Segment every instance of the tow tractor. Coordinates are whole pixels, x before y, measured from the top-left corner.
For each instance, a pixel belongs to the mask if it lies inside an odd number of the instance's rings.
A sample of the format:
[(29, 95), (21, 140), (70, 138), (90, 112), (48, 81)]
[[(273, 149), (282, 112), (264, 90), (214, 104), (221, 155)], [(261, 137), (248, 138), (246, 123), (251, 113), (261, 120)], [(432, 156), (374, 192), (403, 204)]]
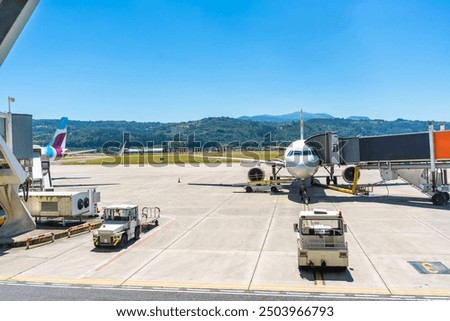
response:
[(348, 232), (341, 211), (333, 211), (316, 209), (312, 211), (300, 211), (299, 218), (299, 223), (294, 224), (294, 229), (297, 234), (298, 244), (298, 264), (299, 268), (312, 267), (341, 267), (346, 268), (348, 265), (348, 248), (344, 233)]
[(160, 210), (158, 207), (144, 207), (140, 213), (138, 205), (132, 204), (116, 204), (104, 208), (104, 212), (103, 216), (104, 222), (99, 229), (93, 232), (93, 240), (95, 247), (106, 246), (115, 246), (120, 245), (125, 246), (132, 238), (138, 240), (142, 231), (152, 225), (159, 226)]

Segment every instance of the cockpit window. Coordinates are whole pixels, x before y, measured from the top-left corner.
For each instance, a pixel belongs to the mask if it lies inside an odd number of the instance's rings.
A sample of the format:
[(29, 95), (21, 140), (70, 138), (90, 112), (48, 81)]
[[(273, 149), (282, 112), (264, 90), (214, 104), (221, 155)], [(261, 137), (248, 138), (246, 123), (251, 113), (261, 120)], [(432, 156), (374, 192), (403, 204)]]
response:
[(310, 149), (306, 150), (291, 150), (288, 154), (287, 156), (305, 156), (314, 155), (313, 151)]

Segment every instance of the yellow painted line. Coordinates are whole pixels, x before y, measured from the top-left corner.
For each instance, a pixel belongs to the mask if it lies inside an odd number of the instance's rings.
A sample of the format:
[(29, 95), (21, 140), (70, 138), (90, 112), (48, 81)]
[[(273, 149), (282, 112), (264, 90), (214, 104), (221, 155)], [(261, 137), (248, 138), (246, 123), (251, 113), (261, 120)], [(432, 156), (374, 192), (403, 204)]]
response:
[(282, 286), (276, 285), (257, 285), (249, 287), (251, 291), (267, 291), (290, 292), (300, 292), (323, 293), (328, 293), (351, 294), (365, 294), (384, 295), (388, 295), (392, 294), (385, 288), (381, 289), (357, 288), (330, 287), (304, 286), (296, 286), (286, 285)]
[(220, 284), (212, 283), (190, 282), (172, 282), (150, 281), (137, 280), (135, 281), (127, 281), (122, 285), (127, 286), (133, 286), (156, 287), (179, 288), (192, 288), (209, 289), (213, 289), (242, 290), (248, 290), (248, 284)]
[(118, 286), (123, 284), (123, 280), (115, 279), (92, 279), (88, 278), (84, 279), (68, 278), (62, 278), (40, 277), (35, 277), (18, 276), (8, 279), (12, 281), (23, 282), (49, 283), (73, 284), (84, 285), (116, 285)]
[(445, 296), (450, 297), (450, 289), (446, 290), (442, 290), (438, 289), (435, 290), (431, 289), (427, 290), (421, 289), (422, 290), (406, 289), (401, 289), (397, 290), (393, 290), (391, 291), (392, 295), (410, 295), (431, 296)]
[(400, 289), (390, 291), (384, 288), (364, 288), (317, 286), (283, 285), (253, 285), (249, 288), (247, 284), (230, 284), (191, 282), (166, 282), (147, 280), (124, 281), (119, 279), (96, 279), (88, 278), (84, 279), (68, 278), (34, 277), (17, 276), (12, 278), (4, 275), (0, 277), (0, 281), (9, 281), (39, 283), (56, 283), (61, 284), (84, 285), (126, 286), (130, 286), (173, 288), (190, 288), (220, 290), (239, 290), (283, 292), (315, 293), (358, 294), (385, 295), (431, 296), (450, 297), (450, 290), (444, 289), (414, 290), (416, 289)]

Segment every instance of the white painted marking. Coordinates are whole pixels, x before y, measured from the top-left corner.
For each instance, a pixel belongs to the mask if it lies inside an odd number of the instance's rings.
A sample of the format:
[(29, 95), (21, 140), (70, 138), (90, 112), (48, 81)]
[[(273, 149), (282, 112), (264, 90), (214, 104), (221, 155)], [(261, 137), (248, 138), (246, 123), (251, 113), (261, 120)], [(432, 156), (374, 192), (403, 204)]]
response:
[(97, 289), (108, 289), (115, 288), (115, 286), (111, 285), (93, 285), (90, 287)]
[(255, 291), (252, 293), (256, 294), (271, 295), (280, 294), (280, 292), (276, 292), (262, 291)]
[(345, 294), (335, 293), (322, 293), (318, 295), (323, 296), (328, 296), (333, 297), (337, 296), (341, 297), (346, 296)]
[(132, 290), (136, 289), (140, 289), (138, 290), (145, 288), (141, 286), (125, 286), (124, 289), (134, 289)]
[(191, 288), (187, 288), (186, 291), (199, 292), (208, 293), (206, 292), (211, 292), (211, 290), (209, 289), (201, 289)]
[(231, 293), (237, 293), (242, 294), (240, 293), (245, 293), (245, 291), (241, 290), (229, 290), (223, 289), (225, 290), (219, 290), (220, 292)]

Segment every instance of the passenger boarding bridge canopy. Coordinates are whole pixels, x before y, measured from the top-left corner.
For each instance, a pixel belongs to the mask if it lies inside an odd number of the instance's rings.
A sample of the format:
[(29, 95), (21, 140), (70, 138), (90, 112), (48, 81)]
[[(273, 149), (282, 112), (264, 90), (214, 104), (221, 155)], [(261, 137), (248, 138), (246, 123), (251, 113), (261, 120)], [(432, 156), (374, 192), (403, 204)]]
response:
[[(387, 135), (364, 137), (338, 138), (336, 133), (329, 132), (308, 138), (305, 142), (313, 148), (322, 161), (322, 165), (346, 165), (371, 162), (401, 162), (430, 161), (432, 155), (430, 153), (430, 133), (428, 132)], [(434, 153), (434, 159), (437, 161), (450, 160), (450, 131), (446, 130), (440, 131), (433, 131)]]
[(2, 65), (5, 59), (25, 25), (38, 3), (38, 0), (0, 0), (0, 66)]

